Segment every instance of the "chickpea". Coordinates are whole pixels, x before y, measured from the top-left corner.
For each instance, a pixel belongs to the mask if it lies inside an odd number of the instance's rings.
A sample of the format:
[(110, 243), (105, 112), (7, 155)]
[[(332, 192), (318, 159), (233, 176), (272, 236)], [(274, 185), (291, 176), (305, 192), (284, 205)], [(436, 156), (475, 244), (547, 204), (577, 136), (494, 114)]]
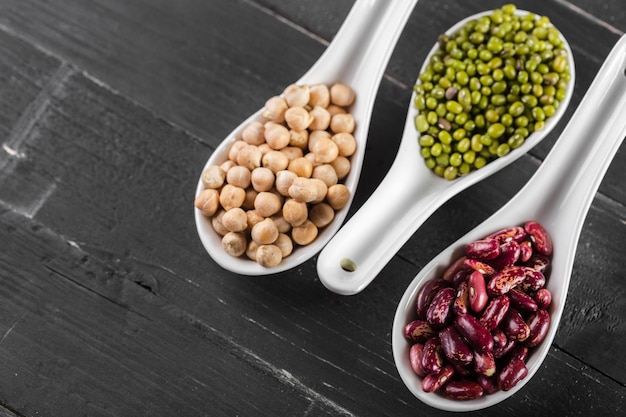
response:
[(308, 147), (310, 151), (312, 147), (318, 139), (323, 138), (331, 138), (331, 133), (325, 130), (315, 130), (310, 132), (309, 136)]
[(254, 190), (260, 192), (267, 191), (271, 190), (274, 184), (274, 173), (268, 168), (260, 167), (253, 170), (251, 174), (251, 182)]
[(245, 211), (241, 208), (237, 207), (226, 211), (222, 218), (222, 223), (227, 230), (231, 232), (242, 232), (248, 228), (247, 215)]
[(302, 107), (290, 107), (285, 113), (285, 120), (290, 129), (297, 130), (306, 130), (313, 121), (314, 117), (307, 110)]
[(310, 93), (309, 106), (312, 107), (319, 106), (325, 108), (330, 104), (330, 92), (328, 87), (324, 84), (318, 84), (310, 87), (309, 91)]
[(256, 242), (254, 240), (250, 240), (248, 243), (247, 247), (245, 252), (247, 257), (251, 260), (256, 262), (256, 253), (260, 245)]
[(302, 202), (292, 199), (288, 199), (283, 206), (282, 211), (282, 216), (286, 222), (293, 226), (297, 226), (302, 224), (308, 217), (308, 208), (306, 203)]
[(311, 207), (309, 214), (309, 220), (311, 220), (316, 227), (321, 228), (326, 226), (331, 223), (334, 218), (335, 212), (333, 208), (329, 204), (325, 203), (320, 203)]
[(261, 245), (265, 245), (273, 243), (277, 238), (279, 233), (277, 228), (274, 222), (270, 218), (266, 218), (266, 219), (258, 223), (252, 227), (251, 232), (251, 236), (254, 241)]
[(246, 212), (247, 221), (249, 229), (251, 229), (258, 223), (266, 219), (262, 216), (254, 209), (252, 209), (247, 211)]
[(290, 237), (286, 234), (280, 233), (277, 239), (274, 243), (280, 250), (282, 255), (282, 259), (286, 258), (292, 253), (293, 249), (293, 243)]
[(337, 184), (328, 188), (327, 196), (326, 196), (328, 204), (336, 210), (343, 208), (347, 203), (350, 197), (350, 193), (347, 187), (343, 184)]
[(218, 212), (212, 217), (211, 218), (211, 223), (213, 228), (216, 232), (217, 233), (222, 236), (226, 235), (229, 231), (225, 228), (222, 222), (223, 215), (225, 214), (225, 210), (218, 210)]
[(334, 221), (336, 211), (345, 206), (350, 198), (350, 193), (345, 185), (340, 183), (350, 173), (351, 163), (348, 158), (356, 152), (356, 141), (353, 135), (356, 121), (346, 108), (354, 103), (354, 91), (347, 85), (337, 83), (330, 87), (320, 84), (312, 86), (291, 84), (280, 95), (267, 99), (262, 115), (265, 121), (254, 121), (245, 126), (239, 139), (233, 142), (228, 153), (228, 160), (217, 165), (206, 167), (200, 178), (204, 187), (193, 203), (205, 216), (210, 217), (213, 228), (221, 236), (224, 250), (234, 256), (244, 255), (266, 267), (276, 266), (292, 253), (295, 245), (308, 245), (317, 238), (319, 230)]
[(299, 245), (307, 245), (314, 241), (318, 234), (318, 229), (310, 220), (306, 220), (303, 224), (294, 227), (291, 233), (293, 241)]
[(344, 132), (338, 133), (332, 136), (332, 141), (337, 145), (338, 149), (338, 154), (342, 156), (347, 157), (353, 155), (356, 150), (356, 141), (354, 137), (351, 133)]
[(317, 193), (318, 191), (317, 184), (313, 182), (313, 180), (309, 178), (298, 177), (293, 180), (292, 184), (289, 188), (289, 196), (293, 198), (294, 200), (305, 203), (311, 202), (317, 199)]
[(315, 186), (316, 190), (316, 198), (310, 202), (313, 204), (316, 204), (322, 202), (325, 198), (327, 194), (328, 187), (322, 180), (314, 178), (309, 179), (314, 186)]
[(262, 114), (263, 117), (273, 122), (278, 123), (282, 123), (284, 120), (284, 115), (288, 107), (287, 101), (282, 97), (278, 96), (274, 96), (267, 100), (265, 104), (264, 110)]
[(271, 146), (266, 143), (262, 143), (262, 144), (258, 146), (258, 148), (261, 153), (262, 157), (266, 155), (266, 154), (274, 149), (270, 147)]
[(289, 162), (293, 161), (295, 159), (303, 156), (303, 150), (299, 147), (293, 146), (289, 146), (280, 150), (280, 152), (287, 156)]
[(255, 199), (254, 204), (255, 209), (261, 216), (265, 217), (269, 217), (275, 214), (280, 210), (282, 205), (280, 198), (276, 194), (269, 192), (260, 192)]
[(217, 211), (219, 207), (219, 194), (217, 190), (211, 189), (205, 189), (199, 193), (194, 202), (194, 206), (201, 211), (204, 216), (210, 217), (214, 215)]
[(330, 91), (330, 98), (332, 103), (339, 106), (346, 107), (352, 105), (355, 99), (355, 94), (353, 90), (348, 85), (341, 83), (336, 83), (331, 86)]
[(246, 195), (241, 207), (246, 210), (250, 210), (254, 209), (254, 200), (255, 200), (258, 193), (257, 191), (252, 188), (248, 188), (245, 190), (246, 194)]
[(288, 128), (280, 124), (272, 122), (267, 122), (265, 125), (265, 139), (268, 145), (273, 149), (278, 150), (283, 148), (289, 145), (290, 138), (290, 134)]
[(312, 120), (308, 127), (312, 130), (326, 130), (330, 126), (330, 122), (331, 118), (330, 113), (324, 108), (319, 106), (315, 106), (309, 113), (312, 119)]
[[(288, 233), (291, 229), (292, 226), (285, 219), (282, 214), (282, 212), (280, 212), (270, 217), (274, 222), (280, 234), (281, 233)], [(284, 206), (283, 204), (283, 208), (284, 210)]]
[(238, 155), (237, 153), (236, 161), (238, 165), (248, 168), (250, 171), (257, 167), (261, 166), (261, 162), (262, 154), (259, 148), (254, 145), (250, 145), (246, 144), (240, 149)]
[(307, 159), (303, 157), (299, 157), (294, 159), (290, 162), (288, 166), (288, 170), (294, 172), (297, 176), (301, 177), (308, 178), (312, 175), (313, 168), (313, 164)]
[(242, 139), (247, 143), (253, 145), (261, 145), (265, 141), (264, 132), (264, 126), (261, 122), (257, 121), (252, 121), (249, 125), (245, 127), (242, 133)]
[(346, 113), (344, 114), (337, 114), (331, 117), (330, 128), (334, 133), (340, 133), (344, 132), (351, 133), (355, 130), (355, 122), (352, 114)]
[(322, 164), (314, 167), (312, 174), (312, 178), (320, 179), (325, 183), (327, 187), (329, 187), (338, 183), (338, 177), (336, 172), (332, 165), (328, 164)]
[(227, 160), (221, 164), (220, 163), (220, 167), (226, 174), (233, 166), (237, 166), (236, 162), (233, 160), (229, 159)]
[(279, 265), (282, 261), (282, 253), (281, 249), (274, 245), (260, 245), (256, 252), (256, 260), (261, 266), (268, 267), (274, 267)]
[(290, 132), (290, 139), (289, 146), (299, 147), (303, 149), (307, 147), (308, 142), (309, 138), (309, 134), (308, 130), (295, 130), (291, 129)]
[(201, 181), (204, 187), (211, 189), (216, 189), (220, 188), (223, 184), (226, 176), (226, 173), (220, 166), (214, 165), (208, 167), (202, 172), (201, 177)]
[(225, 251), (231, 256), (238, 257), (245, 253), (247, 246), (247, 240), (244, 234), (240, 232), (228, 232), (222, 239), (222, 246)]
[(232, 208), (241, 207), (245, 199), (246, 193), (244, 189), (239, 187), (234, 186), (230, 184), (226, 184), (222, 189), (220, 193), (220, 204), (226, 211)]
[(351, 162), (347, 158), (340, 155), (334, 161), (329, 164), (334, 168), (338, 178), (340, 180), (344, 179), (349, 173), (351, 168)]
[(229, 159), (236, 162), (240, 151), (243, 147), (248, 145), (247, 143), (242, 140), (236, 140), (231, 146), (228, 153)]
[(233, 167), (227, 172), (226, 179), (228, 183), (234, 186), (245, 189), (250, 185), (251, 181), (251, 173), (249, 169), (243, 166), (238, 166)]
[(293, 182), (293, 180), (298, 176), (294, 172), (286, 170), (276, 172), (276, 178), (275, 185), (277, 190), (281, 195), (286, 196), (290, 195), (288, 191)]
[(327, 110), (329, 113), (332, 119), (333, 116), (337, 114), (346, 114), (347, 112), (344, 108), (333, 104), (330, 104), (327, 108)]
[(326, 138), (321, 138), (315, 142), (312, 147), (311, 150), (315, 156), (315, 161), (319, 163), (329, 163), (335, 160), (339, 154), (339, 150), (337, 145), (332, 139)]
[(305, 155), (304, 154), (304, 158), (310, 161), (313, 169), (318, 166), (322, 164), (322, 163), (317, 161), (314, 153), (312, 152), (310, 152)]
[(275, 150), (271, 150), (263, 156), (262, 161), (262, 166), (268, 168), (271, 172), (275, 173), (279, 171), (287, 169), (289, 161), (288, 157), (284, 153)]
[(297, 107), (295, 106), (303, 107), (307, 105), (310, 99), (310, 90), (308, 85), (302, 85), (292, 84), (287, 86), (283, 92), (283, 96), (289, 108), (290, 107)]

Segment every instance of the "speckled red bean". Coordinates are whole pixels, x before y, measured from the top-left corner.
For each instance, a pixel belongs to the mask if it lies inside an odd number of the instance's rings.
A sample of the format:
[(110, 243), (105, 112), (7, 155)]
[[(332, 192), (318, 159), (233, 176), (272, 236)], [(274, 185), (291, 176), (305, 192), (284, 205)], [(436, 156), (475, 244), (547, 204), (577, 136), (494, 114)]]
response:
[(523, 264), (528, 267), (529, 267), (541, 272), (545, 272), (548, 268), (550, 264), (550, 261), (548, 257), (539, 253), (532, 252), (534, 253), (528, 261)]
[(534, 347), (541, 343), (545, 338), (548, 332), (550, 325), (550, 317), (549, 313), (545, 309), (541, 309), (532, 314), (529, 318), (527, 322), (529, 329), (529, 335), (524, 344), (529, 347)]
[(468, 284), (468, 291), (469, 303), (472, 311), (478, 313), (482, 311), (485, 307), (487, 303), (489, 298), (487, 293), (485, 280), (483, 274), (479, 271), (474, 271), (468, 278), (467, 282)]
[(483, 375), (488, 377), (493, 376), (496, 372), (496, 364), (495, 359), (492, 352), (486, 352), (476, 351), (473, 353), (474, 363), (474, 369), (477, 374)]
[(537, 290), (534, 296), (534, 299), (537, 304), (539, 310), (540, 309), (545, 309), (551, 304), (552, 296), (549, 290), (545, 288), (540, 288), (542, 289)]
[(514, 265), (520, 257), (521, 251), (520, 245), (515, 240), (511, 240), (504, 243), (500, 246), (500, 253), (498, 257), (490, 261), (490, 265), (497, 270), (500, 270), (506, 267)]
[(475, 317), (469, 314), (457, 316), (454, 322), (454, 325), (459, 332), (469, 343), (474, 349), (481, 351), (489, 351), (493, 350), (494, 342), (492, 335)]
[(532, 312), (537, 311), (538, 306), (534, 299), (531, 296), (524, 292), (513, 287), (508, 293), (512, 306), (516, 308), (519, 311), (528, 312)]
[(546, 256), (550, 255), (553, 249), (553, 245), (551, 239), (546, 231), (540, 223), (534, 221), (530, 221), (525, 223), (524, 227), (525, 231), (529, 234), (534, 247), (538, 252)]
[(483, 375), (477, 375), (477, 382), (483, 389), (485, 394), (492, 394), (498, 391), (499, 389), (497, 385), (497, 380), (495, 376), (489, 377), (487, 377)]
[(475, 259), (466, 259), (464, 262), (465, 266), (470, 269), (481, 272), (485, 276), (491, 276), (495, 274), (496, 270), (492, 267), (486, 263)]
[(449, 286), (449, 283), (441, 279), (436, 279), (434, 280), (430, 280), (424, 284), (418, 293), (417, 298), (416, 305), (416, 309), (418, 318), (426, 319), (426, 313), (436, 293), (441, 289)]
[(525, 280), (526, 276), (525, 270), (521, 267), (515, 266), (509, 266), (496, 273), (492, 278), (487, 285), (487, 290), (490, 296), (497, 296), (505, 294), (511, 289), (520, 284)]
[(486, 237), (488, 239), (495, 239), (501, 243), (513, 240), (519, 242), (526, 238), (527, 233), (523, 227), (519, 226), (515, 226), (507, 228), (498, 231), (491, 234)]
[(411, 366), (414, 372), (419, 376), (425, 376), (426, 374), (422, 366), (422, 362), (423, 350), (424, 345), (421, 343), (416, 343), (411, 346), (410, 351), (410, 360)]
[(537, 291), (545, 286), (546, 280), (545, 276), (542, 272), (532, 268), (524, 267), (525, 278), (520, 284), (520, 288), (524, 291)]
[(424, 344), (422, 356), (422, 367), (427, 374), (438, 374), (441, 370), (443, 363), (443, 353), (438, 337), (433, 337), (428, 339)]
[(464, 339), (455, 328), (454, 326), (448, 326), (439, 332), (439, 337), (443, 352), (447, 359), (453, 364), (463, 364), (463, 365), (471, 363), (474, 357), (472, 350)]
[(436, 328), (441, 328), (450, 322), (452, 315), (452, 305), (455, 299), (456, 294), (454, 288), (450, 287), (446, 287), (438, 291), (435, 295), (426, 313), (426, 321), (432, 326)]
[(433, 392), (439, 390), (443, 385), (447, 383), (454, 373), (454, 368), (449, 364), (444, 365), (437, 374), (429, 374), (425, 376), (422, 382), (422, 389), (426, 392)]
[(524, 319), (518, 311), (510, 307), (502, 322), (500, 326), (504, 332), (507, 336), (509, 340), (513, 340), (519, 342), (526, 340), (530, 336), (530, 331), (529, 327)]
[(405, 326), (405, 336), (412, 345), (410, 352), (411, 365), (418, 376), (423, 376), (422, 389), (427, 392), (440, 391), (448, 398), (458, 400), (470, 400), (502, 390), (510, 390), (529, 373), (525, 363), (531, 351), (545, 339), (550, 327), (550, 316), (547, 309), (551, 303), (551, 293), (545, 286), (550, 265), (551, 241), (542, 226), (535, 222), (527, 222), (522, 226), (505, 228), (466, 245), (464, 254), (446, 268), (440, 278), (428, 281), (418, 292), (416, 303), (417, 319)]
[(528, 240), (526, 240), (520, 243), (520, 258), (519, 258), (522, 262), (526, 262), (529, 260), (533, 253), (532, 243)]
[(482, 239), (470, 243), (466, 245), (465, 250), (466, 257), (480, 260), (487, 261), (495, 258), (500, 255), (500, 246), (499, 242), (495, 239)]
[(504, 295), (491, 299), (489, 303), (485, 309), (479, 321), (490, 331), (496, 328), (501, 322), (504, 318), (509, 308), (510, 304), (510, 298)]
[(432, 328), (427, 322), (423, 320), (418, 319), (408, 323), (405, 327), (405, 337), (410, 340), (414, 342), (423, 343), (427, 340), (437, 335), (436, 333)]
[(467, 314), (469, 311), (470, 306), (469, 305), (469, 292), (467, 282), (463, 281), (458, 285), (457, 290), (456, 297), (453, 304), (453, 310), (454, 314), (458, 315)]
[(471, 400), (479, 398), (484, 394), (484, 389), (479, 383), (471, 381), (455, 381), (453, 380), (445, 385), (445, 394), (448, 398), (461, 401)]
[(506, 364), (498, 376), (498, 386), (500, 390), (507, 391), (512, 388), (524, 378), (525, 378), (528, 373), (525, 363), (519, 359), (515, 359)]

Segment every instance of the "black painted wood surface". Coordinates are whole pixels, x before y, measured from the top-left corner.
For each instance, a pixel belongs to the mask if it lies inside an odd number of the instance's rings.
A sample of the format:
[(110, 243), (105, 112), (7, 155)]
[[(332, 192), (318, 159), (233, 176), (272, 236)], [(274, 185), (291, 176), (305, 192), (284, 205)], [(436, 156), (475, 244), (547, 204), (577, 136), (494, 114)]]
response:
[[(316, 277), (315, 258), (296, 269), (272, 276), (249, 278), (224, 271), (207, 256), (197, 237), (192, 214), (195, 185), (202, 166), (219, 141), (269, 97), (300, 77), (325, 49), (351, 7), (353, 1), (153, 0), (4, 0), (0, 2), (0, 336), (0, 416), (304, 416), (333, 415), (362, 416), (445, 415), (416, 401), (400, 381), (391, 356), (390, 331), (396, 304), (417, 271), (435, 255), (506, 202), (529, 179), (558, 137), (566, 121), (529, 155), (449, 201), (424, 224), (365, 291), (349, 298), (326, 291)], [(609, 169), (584, 224), (563, 319), (549, 355), (534, 379), (516, 396), (477, 415), (623, 415), (626, 410), (626, 259), (623, 254), (626, 241), (626, 155), (622, 147)], [(357, 209), (383, 178), (396, 153), (412, 86), (424, 56), (439, 33), (464, 16), (501, 5), (496, 1), (420, 0), (394, 51), (377, 98), (363, 174), (352, 211)], [(577, 85), (568, 120), (613, 45), (626, 29), (626, 13), (621, 1), (520, 0), (517, 7), (548, 15), (572, 43), (577, 67)]]

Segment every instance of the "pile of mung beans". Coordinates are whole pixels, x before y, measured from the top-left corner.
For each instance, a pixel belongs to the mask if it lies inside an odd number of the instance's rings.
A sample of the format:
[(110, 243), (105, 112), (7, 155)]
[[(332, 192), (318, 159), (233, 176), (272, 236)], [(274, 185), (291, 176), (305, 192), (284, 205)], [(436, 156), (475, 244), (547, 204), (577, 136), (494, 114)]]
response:
[(231, 147), (225, 162), (207, 167), (200, 176), (204, 188), (195, 199), (194, 206), (211, 220), (213, 228), (222, 238), (222, 246), (227, 254), (237, 257), (245, 256), (265, 267), (275, 267), (298, 246), (308, 245), (316, 239), (320, 230), (332, 222), (336, 212), (346, 205), (350, 197), (350, 192), (343, 182), (351, 170), (350, 158), (356, 150), (356, 142), (354, 137), (355, 121), (349, 110), (355, 99), (355, 93), (348, 85), (337, 83), (330, 85), (290, 85), (282, 93), (267, 100), (262, 113), (262, 120), (251, 122)]
[(412, 368), (422, 378), (422, 389), (426, 392), (440, 392), (449, 398), (457, 400), (470, 400), (502, 390), (510, 390), (528, 374), (526, 362), (533, 349), (545, 339), (550, 325), (549, 308), (553, 295), (545, 288), (552, 251), (552, 240), (542, 225), (534, 221), (528, 221), (522, 226), (509, 227), (466, 245), (464, 255), (450, 265), (440, 277), (427, 281), (418, 291), (415, 307), (417, 316), (405, 326), (404, 335), (410, 345), (409, 358)]
[(451, 180), (475, 170), (521, 146), (529, 135), (544, 128), (547, 119), (556, 113), (560, 103), (565, 97), (570, 76), (568, 53), (560, 34), (547, 17), (530, 13), (522, 16), (517, 14), (515, 5), (509, 4), (475, 20), (470, 21), (455, 33), (440, 36), (438, 49), (431, 58), (414, 87), (414, 104), (419, 113), (414, 120), (422, 155), (427, 166), (439, 176)]

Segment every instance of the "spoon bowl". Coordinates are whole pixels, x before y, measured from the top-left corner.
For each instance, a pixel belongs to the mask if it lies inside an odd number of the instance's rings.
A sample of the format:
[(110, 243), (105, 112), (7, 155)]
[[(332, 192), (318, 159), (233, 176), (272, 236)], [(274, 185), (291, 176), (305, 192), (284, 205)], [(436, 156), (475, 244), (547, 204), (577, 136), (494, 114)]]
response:
[[(575, 72), (572, 51), (564, 36), (560, 34), (568, 54), (569, 69), (571, 76), (565, 97), (554, 115), (547, 119), (543, 130), (537, 131), (528, 136), (522, 146), (511, 151), (508, 155), (496, 159), (479, 169), (452, 181), (437, 176), (426, 166), (420, 152), (419, 137), (414, 121), (419, 112), (413, 104), (416, 93), (412, 94), (398, 153), (388, 173), (372, 195), (331, 240), (319, 255), (317, 266), (319, 278), (328, 289), (339, 294), (348, 295), (356, 294), (365, 289), (395, 254), (433, 212), (451, 198), (465, 189), (500, 170), (515, 161), (543, 140), (557, 124), (565, 112), (572, 95), (575, 82)], [(491, 10), (470, 16), (454, 25), (445, 33), (453, 34), (470, 21), (491, 14)], [(436, 43), (429, 53), (420, 71), (422, 73), (439, 47)], [(516, 9), (516, 14), (523, 16), (530, 12)]]
[[(350, 192), (350, 199), (342, 209), (336, 212), (334, 220), (320, 232), (316, 239), (310, 245), (298, 247), (276, 267), (264, 267), (245, 257), (232, 257), (223, 250), (220, 237), (213, 229), (210, 218), (203, 215), (198, 209), (193, 209), (198, 234), (202, 243), (209, 254), (223, 268), (242, 275), (266, 275), (280, 272), (299, 265), (317, 254), (340, 227), (347, 214), (357, 187), (364, 156), (369, 125), (373, 106), (382, 76), (395, 45), (415, 5), (418, 0), (357, 0), (331, 43), (318, 60), (295, 84), (302, 85), (324, 84), (329, 86), (336, 82), (341, 82), (351, 87), (356, 95), (356, 99), (350, 110), (356, 124), (354, 135), (357, 145), (355, 154), (350, 157), (351, 169), (344, 183)], [(243, 129), (253, 121), (262, 121), (263, 108), (252, 115), (226, 137), (214, 151), (202, 170), (212, 165), (218, 165), (227, 160), (230, 147), (241, 135)], [(196, 191), (196, 196), (205, 188), (199, 179)]]
[[(400, 301), (394, 319), (392, 331), (392, 344), (394, 359), (401, 378), (412, 393), (423, 402), (436, 408), (452, 411), (471, 411), (491, 406), (508, 398), (520, 390), (539, 369), (548, 352), (556, 333), (565, 303), (578, 241), (584, 220), (592, 201), (610, 163), (626, 135), (626, 120), (623, 116), (626, 112), (626, 36), (621, 38), (610, 53), (570, 121), (540, 167), (526, 185), (503, 207), (437, 256), (422, 269), (409, 286)], [(439, 394), (424, 392), (421, 387), (421, 378), (414, 373), (409, 362), (409, 344), (403, 336), (403, 327), (414, 318), (417, 292), (427, 280), (440, 277), (445, 267), (463, 254), (465, 245), (506, 227), (520, 225), (530, 220), (539, 221), (552, 238), (554, 250), (546, 286), (552, 295), (552, 302), (548, 310), (552, 319), (547, 336), (532, 352), (527, 361), (528, 375), (511, 390), (498, 392), (465, 402), (450, 400)]]

